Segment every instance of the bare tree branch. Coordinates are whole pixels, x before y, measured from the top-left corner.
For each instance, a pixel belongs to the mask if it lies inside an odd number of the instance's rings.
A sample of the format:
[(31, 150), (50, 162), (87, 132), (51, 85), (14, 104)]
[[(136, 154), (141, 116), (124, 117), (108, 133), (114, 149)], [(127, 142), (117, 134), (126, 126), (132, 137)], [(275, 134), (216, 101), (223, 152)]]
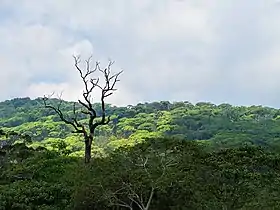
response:
[[(81, 133), (86, 134), (85, 128), (84, 128), (82, 124), (78, 123), (77, 119), (75, 117), (71, 119), (73, 120), (71, 121), (67, 119), (66, 118), (62, 112), (60, 108), (62, 102), (61, 98), (57, 107), (55, 107), (52, 105), (47, 103), (47, 102), (49, 99), (49, 97), (44, 96), (43, 99), (44, 104), (45, 108), (48, 108), (56, 112), (62, 121), (67, 124), (72, 126), (75, 130), (74, 133)], [(75, 116), (75, 107), (73, 110)]]

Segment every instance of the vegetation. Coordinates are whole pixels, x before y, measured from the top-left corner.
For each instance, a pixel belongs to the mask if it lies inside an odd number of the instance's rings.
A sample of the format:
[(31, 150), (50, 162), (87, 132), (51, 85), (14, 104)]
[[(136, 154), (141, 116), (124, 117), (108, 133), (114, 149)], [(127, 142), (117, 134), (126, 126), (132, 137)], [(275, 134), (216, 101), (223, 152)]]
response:
[[(238, 107), (227, 104), (216, 105), (209, 103), (198, 103), (194, 105), (188, 102), (176, 102), (172, 103), (163, 101), (143, 104), (138, 104), (134, 106), (120, 107), (105, 105), (106, 114), (111, 117), (111, 121), (106, 125), (96, 128), (95, 133), (95, 146), (113, 145), (132, 144), (136, 141), (140, 141), (147, 137), (175, 137), (190, 140), (199, 140), (198, 143), (207, 145), (209, 149), (219, 149), (237, 147), (244, 145), (258, 145), (274, 151), (279, 151), (280, 125), (280, 110), (271, 108), (258, 106), (245, 107), (243, 106)], [(43, 144), (50, 141), (50, 139), (57, 141), (67, 139), (67, 146), (73, 147), (73, 142), (77, 142), (77, 147), (80, 147), (79, 138), (74, 134), (71, 126), (65, 124), (53, 110), (44, 109), (42, 98), (32, 100), (28, 98), (14, 99), (0, 103), (0, 126), (5, 130), (11, 130), (23, 134), (29, 134), (35, 141)], [(67, 116), (71, 116), (73, 112), (73, 103), (59, 100), (60, 99), (49, 99), (49, 102), (56, 107), (60, 106), (61, 111)], [(96, 103), (92, 105), (98, 116), (102, 116), (102, 111), (101, 104)], [(84, 123), (88, 122), (86, 116), (78, 115), (77, 118), (78, 122)], [(77, 152), (76, 148), (73, 152)]]
[[(258, 106), (244, 107), (237, 107), (226, 104), (216, 105), (208, 103), (198, 103), (194, 105), (188, 102), (156, 102), (124, 107), (106, 106), (106, 113), (112, 120), (106, 125), (96, 128), (94, 141), (91, 149), (93, 161), (86, 165), (83, 163), (84, 147), (83, 137), (71, 132), (73, 128), (62, 121), (54, 110), (44, 108), (43, 98), (34, 99), (24, 98), (11, 100), (0, 103), (0, 113), (1, 139), (6, 140), (15, 139), (11, 143), (0, 146), (0, 209), (134, 209), (138, 210), (179, 209), (280, 209), (280, 192), (279, 188), (280, 162), (279, 150), (280, 126), (280, 113), (278, 109)], [(49, 98), (51, 104), (58, 107), (67, 115), (73, 113), (73, 103)], [(92, 105), (98, 116), (102, 116), (102, 104), (97, 103)], [(84, 115), (77, 115), (78, 122), (83, 123), (88, 120)], [(19, 136), (30, 136), (33, 142), (25, 141)], [(14, 136), (5, 134), (12, 132), (18, 133)]]

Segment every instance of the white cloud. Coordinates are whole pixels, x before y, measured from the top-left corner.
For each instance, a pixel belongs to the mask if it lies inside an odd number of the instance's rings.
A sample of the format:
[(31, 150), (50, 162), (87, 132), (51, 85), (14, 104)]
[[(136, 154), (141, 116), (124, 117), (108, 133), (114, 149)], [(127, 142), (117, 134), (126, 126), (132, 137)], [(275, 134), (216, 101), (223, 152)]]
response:
[(0, 14), (2, 9), (9, 11), (5, 17), (0, 16), (0, 59), (2, 66), (0, 73), (0, 88), (7, 90), (0, 93), (0, 100), (12, 97), (26, 95), (35, 96), (41, 96), (50, 89), (65, 90), (65, 99), (75, 99), (82, 89), (82, 85), (77, 73), (73, 67), (72, 54), (80, 54), (84, 60), (92, 53), (94, 60), (100, 60), (104, 66), (109, 58), (116, 60), (114, 71), (125, 70), (119, 85), (119, 91), (108, 101), (119, 104), (127, 104), (155, 100), (183, 100), (198, 101), (209, 100), (215, 102), (228, 102), (238, 104), (259, 103), (280, 106), (280, 100), (275, 100), (280, 89), (280, 84), (277, 79), (280, 74), (280, 64), (278, 60), (280, 49), (280, 29), (279, 22), (280, 18), (279, 5), (272, 1), (251, 0), (245, 1), (238, 0), (218, 1), (192, 0), (188, 1), (166, 0), (122, 0), (118, 1), (108, 0), (86, 0), (79, 2), (72, 0), (50, 1), (20, 0), (16, 2), (5, 0), (0, 2)]
[(41, 82), (43, 83), (32, 84), (27, 88), (25, 94), (32, 98), (35, 98), (39, 96), (44, 97), (42, 96), (47, 96), (58, 97), (62, 96), (65, 100), (76, 101), (79, 99), (80, 91), (77, 87), (67, 83), (45, 83)]
[(144, 13), (140, 20), (139, 19), (140, 24), (136, 27), (136, 31), (139, 33), (141, 38), (146, 38), (152, 41), (173, 41), (180, 40), (180, 41), (188, 39), (195, 40), (200, 40), (204, 42), (212, 41), (214, 39), (211, 28), (211, 24), (208, 20), (209, 16), (208, 12), (205, 8), (199, 7), (195, 7), (186, 3), (178, 1), (168, 1), (163, 3), (163, 5), (158, 4), (159, 9), (152, 13)]

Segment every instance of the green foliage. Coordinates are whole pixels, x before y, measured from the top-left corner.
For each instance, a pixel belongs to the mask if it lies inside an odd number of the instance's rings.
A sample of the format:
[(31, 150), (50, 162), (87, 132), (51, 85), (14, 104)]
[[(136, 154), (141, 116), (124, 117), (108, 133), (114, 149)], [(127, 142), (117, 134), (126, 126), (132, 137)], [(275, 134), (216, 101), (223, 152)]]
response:
[(69, 171), (68, 167), (76, 162), (77, 160), (61, 156), (57, 153), (46, 150), (36, 150), (29, 148), (24, 144), (16, 144), (2, 150), (1, 162), (0, 185), (0, 209), (66, 209), (71, 195), (71, 186), (66, 186), (66, 182), (63, 181), (65, 176)]
[[(157, 210), (190, 209), (280, 209), (280, 177), (280, 141), (280, 110), (259, 106), (237, 107), (226, 104), (217, 105), (202, 102), (194, 105), (188, 102), (156, 102), (124, 107), (114, 107), (107, 104), (107, 111), (112, 120), (108, 125), (96, 129), (92, 151), (94, 160), (88, 165), (84, 165), (82, 157), (84, 153), (84, 143), (82, 137), (71, 133), (71, 127), (67, 126), (51, 111), (42, 108), (41, 99), (24, 98), (7, 101), (0, 103), (0, 209), (134, 209)], [(71, 117), (73, 105), (69, 102), (63, 102), (61, 110)], [(100, 111), (100, 104), (94, 104), (95, 108)], [(81, 122), (88, 123), (83, 117), (79, 116)], [(59, 103), (55, 98), (52, 103)], [(34, 140), (31, 145), (27, 142)]]
[[(188, 102), (151, 102), (153, 103), (137, 104), (136, 106), (118, 107), (107, 105), (107, 114), (112, 116), (111, 121), (108, 125), (97, 128), (95, 133), (98, 147), (103, 147), (110, 143), (105, 140), (115, 136), (119, 139), (128, 139), (128, 142), (136, 136), (141, 139), (141, 136), (144, 131), (149, 133), (154, 136), (174, 136), (190, 140), (206, 140), (210, 142), (211, 148), (218, 149), (233, 147), (238, 147), (247, 144), (259, 145), (264, 146), (271, 150), (279, 151), (278, 141), (280, 130), (280, 110), (271, 108), (258, 106), (245, 107), (243, 106), (238, 107), (227, 104), (216, 105), (209, 103), (205, 103), (201, 102), (194, 105)], [(25, 133), (32, 137), (34, 141), (43, 141), (50, 138), (63, 139), (72, 138), (71, 127), (65, 125), (53, 111), (44, 109), (40, 98), (33, 100), (26, 98), (21, 99), (15, 99), (0, 103), (0, 124), (4, 129), (9, 128), (18, 133)], [(62, 111), (69, 117), (72, 115), (73, 103), (64, 101), (61, 106)], [(77, 117), (84, 123), (87, 123), (87, 121), (82, 115)], [(95, 109), (100, 113), (100, 104), (94, 104)], [(51, 103), (55, 106), (59, 101), (56, 99), (51, 99)], [(73, 153), (79, 152), (74, 149)]]
[(24, 210), (33, 209), (66, 209), (68, 203), (69, 193), (67, 189), (60, 184), (55, 184), (49, 183), (42, 181), (19, 181), (13, 183), (9, 185), (0, 186), (0, 190), (1, 194), (0, 199), (0, 209), (20, 209)]
[(105, 156), (94, 157), (92, 163), (85, 165), (82, 158), (70, 157), (58, 152), (40, 148), (34, 149), (23, 144), (16, 144), (1, 150), (0, 191), (0, 209), (130, 209), (225, 209), (278, 209), (280, 205), (279, 175), (280, 171), (280, 155), (269, 152), (260, 147), (248, 146), (211, 152), (207, 152), (195, 141), (188, 141), (171, 138), (153, 138), (144, 140), (136, 145), (129, 147), (120, 147), (110, 152)]

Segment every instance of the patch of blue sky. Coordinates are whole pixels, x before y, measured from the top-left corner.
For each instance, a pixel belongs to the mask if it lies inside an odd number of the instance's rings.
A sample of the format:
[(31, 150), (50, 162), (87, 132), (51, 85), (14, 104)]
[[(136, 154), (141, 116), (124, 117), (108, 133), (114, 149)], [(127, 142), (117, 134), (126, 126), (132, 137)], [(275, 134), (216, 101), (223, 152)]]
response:
[(30, 83), (39, 83), (43, 82), (49, 84), (58, 84), (62, 83), (67, 82), (68, 78), (67, 75), (59, 74), (55, 74), (51, 75), (46, 73), (43, 74), (43, 72), (41, 75), (37, 75), (37, 76), (30, 79), (29, 82)]
[(7, 21), (8, 20), (9, 20), (16, 15), (15, 14), (15, 13), (11, 8), (3, 6), (0, 5), (0, 24)]

